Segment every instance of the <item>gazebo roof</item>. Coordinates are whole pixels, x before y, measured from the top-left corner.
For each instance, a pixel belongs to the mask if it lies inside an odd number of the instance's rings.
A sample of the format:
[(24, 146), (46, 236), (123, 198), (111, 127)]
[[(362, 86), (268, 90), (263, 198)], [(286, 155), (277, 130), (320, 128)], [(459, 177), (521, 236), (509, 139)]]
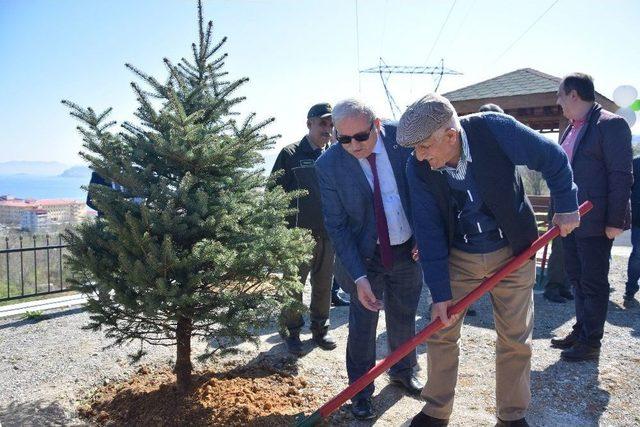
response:
[(551, 92), (556, 93), (561, 80), (560, 78), (550, 75), (544, 73), (531, 68), (525, 68), (517, 70), (456, 90), (443, 94), (447, 98), (451, 101), (505, 97), (519, 95), (526, 95)]
[[(558, 87), (562, 79), (531, 68), (523, 68), (459, 89), (442, 94), (451, 101), (460, 116), (476, 112), (483, 104), (490, 103), (498, 104), (508, 114), (534, 129), (543, 132), (557, 132), (563, 129), (567, 123), (563, 116), (560, 107), (556, 104)], [(609, 111), (616, 111), (618, 106), (612, 101), (596, 91), (596, 101)]]

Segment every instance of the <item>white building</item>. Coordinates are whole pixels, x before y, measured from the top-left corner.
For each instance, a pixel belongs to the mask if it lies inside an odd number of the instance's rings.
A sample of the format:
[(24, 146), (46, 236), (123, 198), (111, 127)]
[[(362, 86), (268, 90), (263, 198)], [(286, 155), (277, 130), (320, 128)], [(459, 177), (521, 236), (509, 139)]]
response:
[(28, 230), (32, 231), (42, 226), (63, 225), (71, 225), (79, 223), (84, 217), (86, 209), (84, 203), (70, 199), (43, 199), (39, 200), (27, 199), (19, 199), (6, 196), (0, 196), (0, 224), (12, 227), (23, 227)]

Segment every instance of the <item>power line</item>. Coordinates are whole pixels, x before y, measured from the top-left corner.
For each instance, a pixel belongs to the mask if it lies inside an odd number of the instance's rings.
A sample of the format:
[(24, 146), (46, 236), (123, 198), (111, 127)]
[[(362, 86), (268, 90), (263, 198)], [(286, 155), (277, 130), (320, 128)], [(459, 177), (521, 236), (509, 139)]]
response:
[(430, 50), (426, 60), (425, 63), (425, 69), (427, 66), (432, 53), (436, 46), (445, 27), (454, 8), (456, 3), (457, 3), (457, 0), (454, 0), (443, 23), (435, 40)]
[(355, 22), (356, 32), (356, 41), (357, 59), (358, 81), (358, 93), (361, 94), (361, 79), (359, 69), (360, 71), (360, 60), (359, 37), (359, 25), (358, 4), (358, 0), (355, 0), (355, 16), (356, 24)]
[(383, 53), (384, 41), (386, 35), (387, 19), (388, 1), (390, 0), (386, 0), (383, 12), (383, 22), (381, 36), (380, 40), (379, 57), (382, 57)]
[(529, 31), (552, 9), (559, 0), (555, 0), (529, 27), (512, 43), (493, 61), (494, 63), (499, 61), (508, 51), (524, 37), (527, 33)]

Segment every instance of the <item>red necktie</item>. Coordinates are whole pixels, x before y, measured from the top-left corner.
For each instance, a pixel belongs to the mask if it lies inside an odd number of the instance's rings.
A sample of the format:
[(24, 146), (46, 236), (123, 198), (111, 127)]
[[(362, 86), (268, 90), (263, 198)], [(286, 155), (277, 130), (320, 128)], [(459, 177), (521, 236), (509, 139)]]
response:
[(375, 153), (371, 153), (367, 158), (372, 170), (373, 178), (373, 187), (374, 208), (376, 223), (376, 227), (381, 253), (382, 264), (387, 269), (391, 269), (393, 265), (393, 256), (390, 243), (387, 221), (382, 200), (380, 185), (376, 165), (376, 160)]

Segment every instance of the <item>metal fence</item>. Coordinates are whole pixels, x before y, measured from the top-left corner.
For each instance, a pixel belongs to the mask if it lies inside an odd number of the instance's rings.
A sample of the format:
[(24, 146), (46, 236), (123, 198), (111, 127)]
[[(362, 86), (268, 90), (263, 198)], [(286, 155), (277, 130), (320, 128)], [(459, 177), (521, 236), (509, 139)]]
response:
[(63, 243), (62, 235), (54, 236), (47, 235), (38, 237), (34, 235), (27, 238), (20, 236), (13, 238), (5, 237), (4, 248), (0, 249), (0, 302), (42, 295), (58, 293), (68, 291), (68, 284), (63, 257), (67, 245)]

